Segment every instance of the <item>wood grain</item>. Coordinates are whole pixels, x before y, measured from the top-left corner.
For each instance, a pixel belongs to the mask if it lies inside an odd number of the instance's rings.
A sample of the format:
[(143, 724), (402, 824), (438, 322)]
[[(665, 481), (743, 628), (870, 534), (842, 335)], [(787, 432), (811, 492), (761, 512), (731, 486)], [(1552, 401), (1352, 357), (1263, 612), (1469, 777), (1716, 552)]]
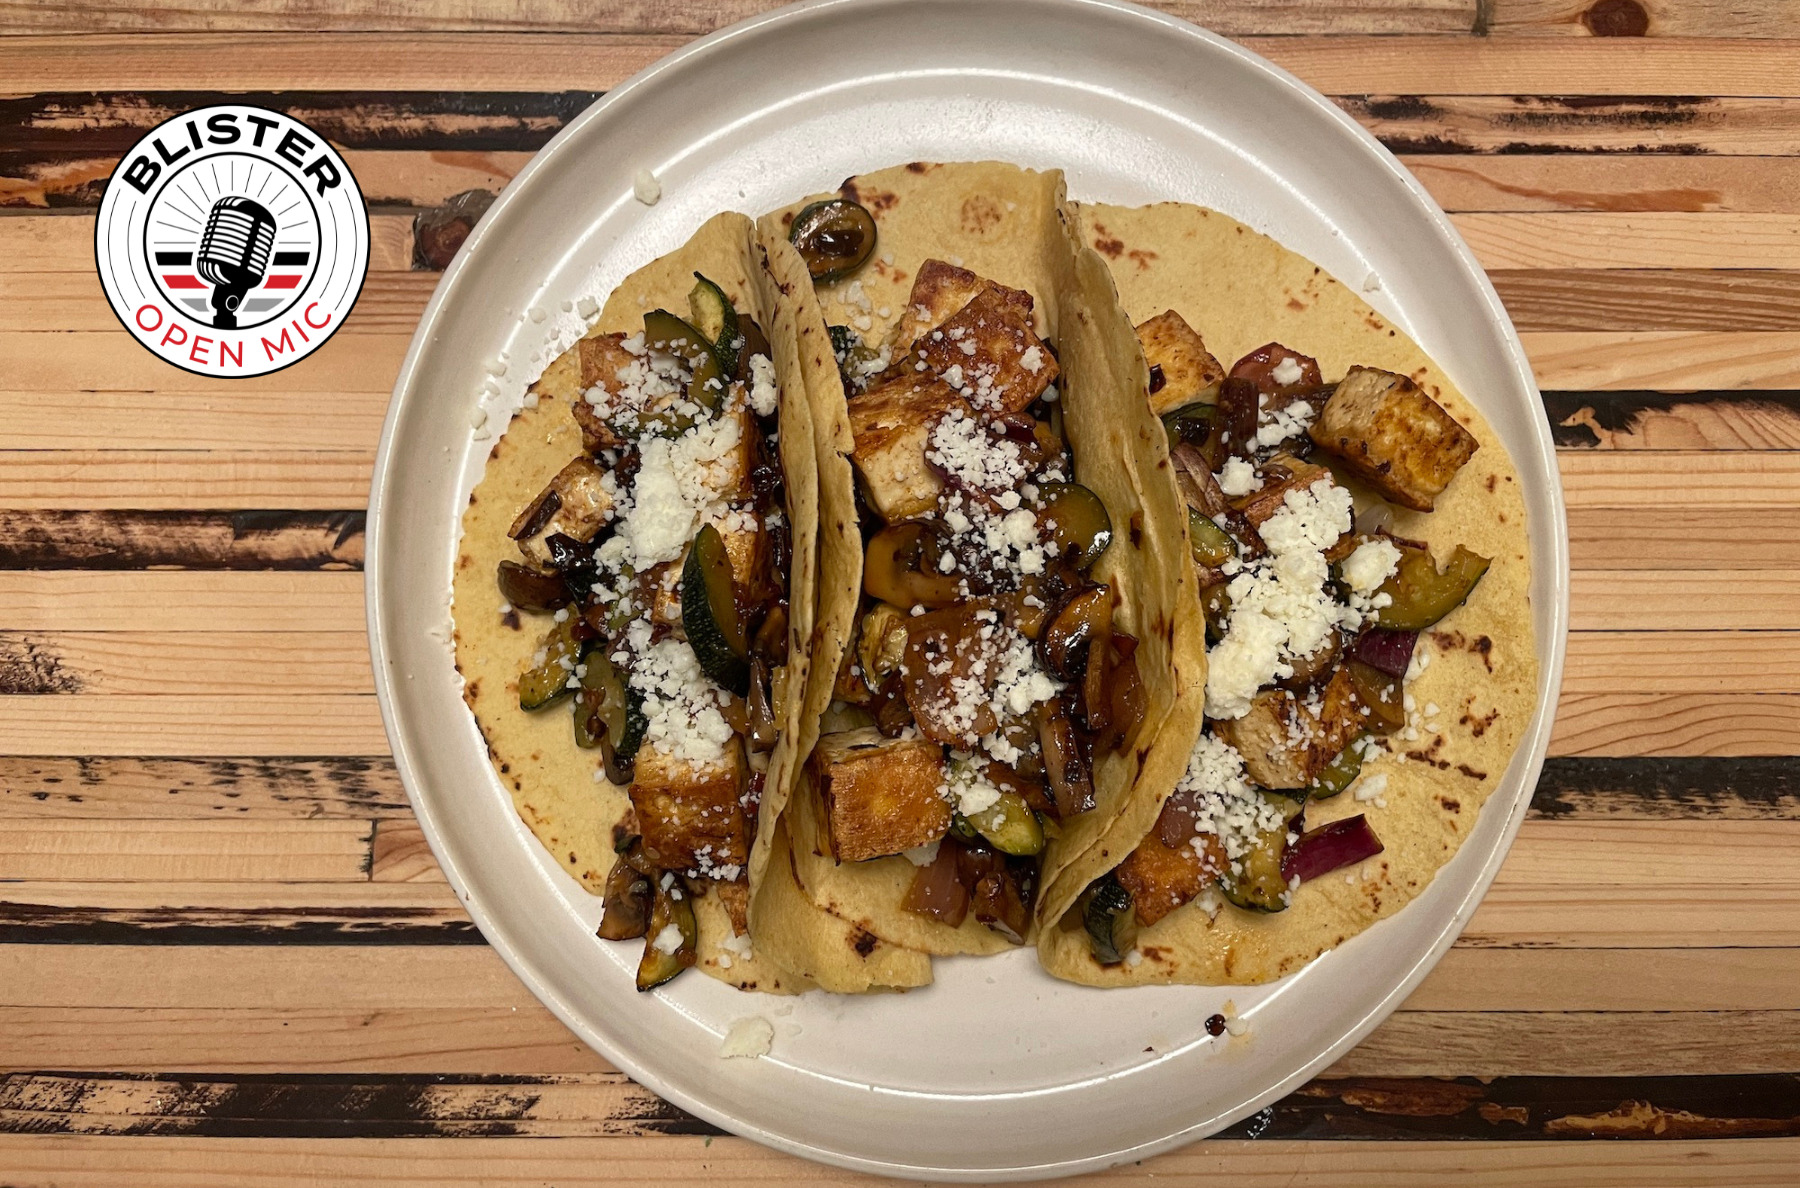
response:
[(1486, 269), (1671, 269), (1800, 268), (1800, 215), (1785, 213), (1696, 213), (1684, 211), (1571, 211), (1460, 213), (1451, 219)]
[(453, 893), (441, 883), (374, 886), (355, 881), (313, 882), (236, 881), (232, 882), (82, 881), (62, 879), (51, 881), (15, 881), (0, 889), (0, 943), (211, 945), (485, 944)]
[(261, 818), (378, 820), (389, 817), (411, 818), (411, 811), (391, 759), (368, 757), (334, 758), (44, 757), (0, 757), (0, 816), (41, 818), (200, 819), (243, 816)]
[[(804, 1183), (815, 1187), (880, 1184), (873, 1178), (801, 1164), (738, 1139), (701, 1136), (540, 1140), (529, 1138), (455, 1139), (328, 1139), (142, 1138), (125, 1147), (107, 1136), (72, 1137), (54, 1143), (3, 1135), (0, 1158), (19, 1168), (12, 1179), (21, 1188), (112, 1188), (121, 1173), (143, 1188), (313, 1188), (322, 1178), (341, 1185), (387, 1184), (398, 1169), (425, 1184), (490, 1188), (607, 1185), (685, 1185), (703, 1181)], [(1443, 1176), (1476, 1188), (1541, 1188), (1550, 1176), (1569, 1175), (1590, 1188), (1653, 1188), (1693, 1184), (1696, 1172), (1745, 1188), (1786, 1185), (1793, 1161), (1800, 1158), (1800, 1139), (1723, 1143), (1675, 1140), (1652, 1144), (1535, 1141), (1372, 1143), (1216, 1140), (1199, 1143), (1138, 1166), (1062, 1181), (1076, 1188), (1126, 1185), (1147, 1187), (1177, 1177), (1186, 1185), (1248, 1188), (1388, 1188), (1397, 1183), (1435, 1183)]]
[(366, 877), (370, 824), (354, 821), (263, 821), (253, 824), (225, 821), (147, 821), (122, 830), (117, 821), (71, 819), (33, 822), (0, 821), (0, 880), (56, 879), (126, 881), (359, 880)]
[(1727, 756), (1793, 754), (1800, 739), (1800, 699), (1790, 695), (1734, 694), (1612, 695), (1606, 694), (1573, 694), (1562, 697), (1550, 748), (1558, 755), (1694, 755)]
[(290, 570), (356, 570), (362, 567), (366, 516), (360, 511), (249, 511), (215, 512), (125, 510), (102, 513), (88, 510), (0, 509), (0, 569), (70, 569), (95, 570), (167, 569)]
[(1489, 274), (1517, 329), (1524, 331), (1589, 330), (1692, 330), (1789, 331), (1800, 328), (1800, 271), (1775, 269), (1747, 271), (1660, 269), (1624, 270), (1576, 269), (1497, 270)]
[(201, 633), (79, 632), (53, 636), (0, 631), (0, 694), (164, 695), (232, 698), (245, 695), (332, 696), (373, 694), (367, 635), (359, 632), (292, 634), (279, 632)]
[(341, 632), (362, 620), (362, 574), (341, 572), (295, 574), (280, 572), (180, 572), (0, 571), (0, 628), (22, 631), (199, 631), (211, 633), (250, 631)]
[(7, 749), (20, 756), (57, 756), (80, 752), (121, 755), (231, 756), (248, 753), (270, 756), (357, 756), (385, 753), (387, 741), (374, 695), (295, 696), (282, 693), (249, 694), (72, 696), (0, 695), (0, 733), (16, 739)]
[[(1780, 3), (1746, 3), (1741, 0), (1633, 0), (1645, 19), (1641, 36), (1662, 38), (1717, 37), (1740, 38), (1769, 38), (1789, 36), (1793, 30)], [(1582, 18), (1592, 5), (1586, 0), (1495, 0), (1488, 24), (1491, 32), (1509, 34), (1563, 34), (1579, 37), (1591, 36), (1594, 32)]]
[(1737, 510), (1663, 506), (1642, 508), (1573, 507), (1568, 514), (1572, 564), (1576, 569), (1641, 570), (1745, 570), (1751, 567), (1788, 568), (1800, 566), (1800, 508), (1762, 508), (1749, 515)]
[(1665, 95), (1436, 95), (1422, 94), (1339, 96), (1336, 101), (1393, 152), (1420, 155), (1446, 153), (1697, 153), (1729, 155), (1792, 156), (1800, 144), (1800, 107), (1792, 99)]
[(1695, 450), (1800, 449), (1800, 397), (1786, 392), (1718, 392), (1662, 393), (1640, 390), (1608, 392), (1545, 392), (1542, 397), (1556, 443), (1565, 448)]
[(1541, 387), (1553, 389), (1628, 389), (1657, 388), (1675, 391), (1714, 388), (1792, 388), (1800, 386), (1800, 332), (1731, 332), (1671, 331), (1619, 333), (1581, 332), (1523, 333), (1521, 337)]

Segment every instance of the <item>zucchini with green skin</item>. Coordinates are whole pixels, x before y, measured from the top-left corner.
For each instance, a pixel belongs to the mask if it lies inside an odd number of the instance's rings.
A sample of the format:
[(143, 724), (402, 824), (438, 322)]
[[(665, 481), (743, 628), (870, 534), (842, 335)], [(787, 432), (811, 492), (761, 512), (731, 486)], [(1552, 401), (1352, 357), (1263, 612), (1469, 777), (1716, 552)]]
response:
[(520, 675), (518, 688), (520, 708), (527, 711), (539, 710), (572, 692), (569, 683), (575, 665), (580, 661), (586, 641), (581, 637), (589, 631), (580, 616), (570, 615), (564, 621), (554, 625), (546, 635), (539, 650), (542, 658)]
[(1094, 958), (1102, 965), (1118, 965), (1137, 945), (1138, 924), (1133, 897), (1112, 873), (1108, 873), (1089, 886), (1076, 905), (1088, 936)]
[(1001, 790), (997, 801), (988, 808), (964, 817), (958, 813), (958, 820), (963, 821), (992, 847), (1005, 854), (1017, 857), (1028, 857), (1041, 853), (1045, 845), (1044, 829), (1035, 814), (1019, 793)]
[(790, 240), (806, 264), (814, 283), (828, 283), (841, 279), (864, 264), (873, 253), (877, 239), (877, 226), (869, 211), (856, 202), (841, 198), (814, 202), (795, 214), (790, 231)]
[(630, 767), (647, 726), (641, 707), (641, 696), (629, 688), (626, 679), (600, 648), (589, 652), (578, 667), (580, 687), (576, 692), (574, 726), (577, 745), (583, 748), (601, 747), (610, 779), (617, 783), (628, 783)]
[(1304, 803), (1265, 792), (1262, 796), (1281, 811), (1283, 822), (1279, 827), (1263, 831), (1254, 847), (1232, 863), (1238, 867), (1235, 872), (1228, 870), (1220, 874), (1216, 882), (1222, 894), (1233, 905), (1246, 910), (1267, 913), (1281, 912), (1288, 907), (1289, 884), (1282, 870), (1289, 835), (1300, 829)]
[(1185, 442), (1197, 447), (1203, 446), (1211, 435), (1217, 416), (1217, 409), (1214, 404), (1202, 403), (1189, 405), (1163, 415), (1161, 419), (1170, 447)]
[(1039, 521), (1049, 526), (1052, 538), (1059, 547), (1059, 555), (1073, 559), (1078, 569), (1085, 571), (1099, 560), (1111, 543), (1113, 528), (1105, 505), (1092, 490), (1078, 483), (1045, 483), (1040, 489)]
[(1352, 784), (1360, 773), (1363, 761), (1363, 748), (1371, 735), (1367, 732), (1358, 735), (1340, 751), (1312, 782), (1307, 788), (1309, 799), (1322, 800), (1339, 794)]
[(1196, 563), (1217, 569), (1237, 554), (1237, 547), (1232, 538), (1211, 519), (1195, 508), (1189, 507), (1188, 514), (1192, 557)]
[(1376, 624), (1387, 629), (1418, 631), (1431, 627), (1465, 601), (1489, 568), (1492, 561), (1458, 545), (1441, 572), (1428, 550), (1403, 546), (1397, 572), (1384, 583), (1379, 592), (1390, 596), (1392, 602), (1378, 610)]
[[(666, 890), (658, 881), (654, 886), (650, 917), (644, 933), (645, 947), (636, 976), (636, 988), (641, 992), (651, 990), (668, 982), (697, 961), (698, 928), (691, 899), (677, 878)], [(678, 947), (669, 953), (658, 947), (658, 941), (672, 924), (680, 938)]]
[(738, 314), (720, 286), (700, 273), (695, 271), (696, 283), (689, 293), (691, 323), (710, 343), (725, 376), (737, 375), (740, 335)]
[(682, 624), (703, 672), (721, 686), (742, 697), (749, 691), (748, 640), (736, 600), (736, 590), (730, 560), (722, 537), (714, 525), (704, 525), (691, 544), (681, 577)]
[(692, 370), (687, 392), (688, 399), (709, 413), (717, 413), (724, 403), (729, 372), (725, 367), (711, 340), (700, 330), (685, 320), (665, 310), (657, 309), (646, 313), (644, 337), (647, 348), (672, 355)]

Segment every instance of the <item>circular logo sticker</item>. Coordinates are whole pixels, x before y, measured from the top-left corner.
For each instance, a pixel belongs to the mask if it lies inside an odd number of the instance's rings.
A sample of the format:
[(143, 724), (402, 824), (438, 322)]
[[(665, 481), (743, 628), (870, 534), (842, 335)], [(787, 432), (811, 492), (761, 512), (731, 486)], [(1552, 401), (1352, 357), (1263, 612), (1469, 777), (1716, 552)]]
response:
[(171, 364), (199, 375), (248, 378), (280, 370), (316, 351), (341, 325), (359, 294), (368, 268), (370, 226), (360, 189), (342, 157), (309, 127), (281, 112), (248, 105), (219, 105), (189, 112), (158, 125), (127, 152), (107, 183), (96, 224), (95, 243), (98, 274), (114, 313), (141, 344)]

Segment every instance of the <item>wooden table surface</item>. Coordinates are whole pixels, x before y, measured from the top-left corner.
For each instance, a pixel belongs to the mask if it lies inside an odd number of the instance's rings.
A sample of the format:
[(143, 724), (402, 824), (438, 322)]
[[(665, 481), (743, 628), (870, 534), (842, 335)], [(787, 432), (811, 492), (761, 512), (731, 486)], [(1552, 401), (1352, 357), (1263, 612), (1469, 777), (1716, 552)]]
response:
[[(504, 968), (457, 906), (406, 807), (371, 693), (360, 574), (369, 469), (390, 386), (416, 320), (471, 212), (596, 95), (695, 35), (770, 6), (766, 0), (466, 0), (414, 6), (379, 0), (0, 1), (0, 617), (0, 1182), (10, 1186), (562, 1185), (852, 1179), (724, 1135), (639, 1089), (574, 1039)], [(1398, 154), (1449, 212), (1493, 277), (1530, 351), (1559, 445), (1574, 554), (1573, 637), (1550, 760), (1516, 847), (1468, 931), (1401, 1011), (1318, 1081), (1218, 1138), (1093, 1181), (1186, 1177), (1207, 1185), (1800, 1183), (1800, 577), (1800, 81), (1800, 13), (1790, 0), (1173, 0), (1162, 7), (1231, 35), (1330, 94)], [(249, 382), (208, 381), (167, 367), (131, 341), (109, 313), (93, 271), (92, 212), (117, 155), (151, 124), (229, 92), (296, 113), (343, 149), (371, 205), (375, 247), (368, 285), (342, 333), (301, 366)]]

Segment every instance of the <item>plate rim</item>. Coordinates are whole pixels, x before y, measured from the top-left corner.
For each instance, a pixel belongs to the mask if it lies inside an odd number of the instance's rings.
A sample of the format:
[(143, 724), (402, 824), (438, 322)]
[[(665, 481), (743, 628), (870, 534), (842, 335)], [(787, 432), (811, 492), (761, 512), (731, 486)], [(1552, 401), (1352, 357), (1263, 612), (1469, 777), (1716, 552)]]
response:
[[(1468, 890), (1418, 960), (1338, 1038), (1260, 1093), (1159, 1139), (1080, 1158), (1000, 1169), (971, 1169), (884, 1161), (800, 1141), (741, 1119), (669, 1084), (656, 1069), (612, 1051), (607, 1039), (546, 985), (535, 965), (493, 921), (439, 836), (439, 825), (419, 785), (398, 721), (381, 607), (384, 488), (389, 484), (398, 416), (440, 315), (487, 235), (562, 146), (630, 95), (653, 85), (665, 74), (728, 50), (738, 41), (772, 27), (858, 10), (904, 6), (905, 0), (803, 0), (718, 29), (666, 54), (601, 96), (548, 141), (504, 189), (445, 270), (419, 320), (391, 392), (372, 471), (365, 532), (365, 614), (378, 706), (400, 780), (423, 833), (456, 896), (490, 946), (539, 1001), (579, 1038), (645, 1088), (705, 1121), (771, 1148), (828, 1165), (885, 1176), (947, 1180), (1012, 1180), (1080, 1174), (1139, 1160), (1197, 1141), (1268, 1105), (1327, 1068), (1396, 1010), (1454, 943), (1485, 896), (1524, 822), (1545, 760), (1565, 661), (1570, 581), (1566, 506), (1547, 419), (1533, 419), (1533, 435), (1540, 453), (1551, 461), (1547, 488), (1550, 574), (1549, 638), (1540, 665), (1537, 706), (1508, 764), (1523, 762), (1521, 781), (1500, 836)], [(1245, 47), (1192, 22), (1125, 0), (1011, 0), (1016, 3), (1139, 20), (1147, 32), (1186, 38), (1233, 57), (1332, 122), (1402, 187), (1438, 234), (1481, 299), (1523, 389), (1539, 391), (1522, 344), (1488, 276), (1448, 217), (1420, 183), (1370, 132), (1308, 83)]]

